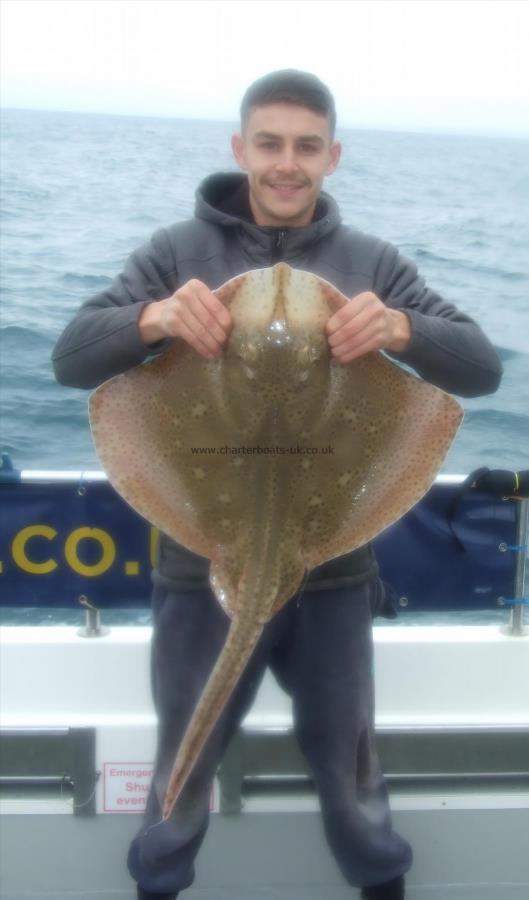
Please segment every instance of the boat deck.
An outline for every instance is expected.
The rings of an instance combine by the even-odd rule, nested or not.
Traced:
[[[182,895],[191,900],[351,900],[360,894],[343,882],[325,846],[319,817],[312,812],[246,813],[239,816],[214,816],[198,862],[196,883]],[[452,794],[453,807],[441,809],[421,809],[395,810],[395,826],[413,843],[416,861],[408,876],[408,897],[413,900],[527,900],[529,889],[529,864],[527,854],[528,809],[477,808],[477,797],[472,808],[457,808],[457,798]],[[140,816],[101,816],[72,823],[71,817],[61,816],[11,816],[3,829],[2,900],[20,900],[32,897],[41,900],[115,900],[135,897],[135,891],[124,864],[128,843],[140,821]]]

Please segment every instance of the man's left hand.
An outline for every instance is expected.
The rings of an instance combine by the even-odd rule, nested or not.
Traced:
[[[362,292],[354,297],[343,307],[330,317],[326,324],[326,331],[329,345],[333,358],[340,363],[347,363],[373,350],[389,350],[395,352],[402,352],[406,350],[411,340],[411,325],[408,316],[401,311],[389,309],[373,292]]]

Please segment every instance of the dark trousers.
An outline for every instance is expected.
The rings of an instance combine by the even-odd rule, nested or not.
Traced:
[[[397,877],[409,869],[412,858],[410,845],[392,830],[387,791],[374,744],[374,705],[372,619],[383,600],[383,587],[378,578],[355,587],[309,591],[292,599],[266,627],[249,664],[186,785],[170,820],[161,824],[161,804],[178,745],[199,696],[223,644],[229,622],[210,590],[174,593],[157,586],[153,592],[152,686],[159,723],[157,757],[143,826],[131,845],[128,861],[131,876],[148,891],[175,892],[189,886],[194,878],[194,862],[208,825],[211,784],[225,748],[252,703],[267,665],[292,699],[295,732],[316,780],[327,841],[346,880],[354,886],[377,884]]]

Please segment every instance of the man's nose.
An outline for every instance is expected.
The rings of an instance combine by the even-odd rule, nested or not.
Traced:
[[[286,147],[283,150],[280,157],[276,163],[277,168],[283,171],[292,171],[298,168],[298,164],[295,149]]]

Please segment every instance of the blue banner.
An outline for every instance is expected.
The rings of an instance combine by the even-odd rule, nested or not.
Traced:
[[[80,483],[12,483],[0,485],[2,512],[0,520],[0,574],[1,602],[3,606],[43,607],[78,607],[80,596],[97,606],[131,608],[148,606],[151,586],[150,574],[155,556],[157,533],[119,497],[106,481]]]
[[[127,608],[148,606],[151,587],[150,575],[156,552],[157,532],[130,508],[105,481],[36,483],[15,481],[0,484],[0,603],[6,607],[78,607],[81,596],[100,608],[118,607]],[[516,554],[509,549],[515,544],[517,502],[492,498],[473,490],[460,495],[459,485],[436,484],[422,501],[400,521],[377,538],[374,544],[382,576],[399,602],[410,610],[496,610],[499,598],[513,598]]]

